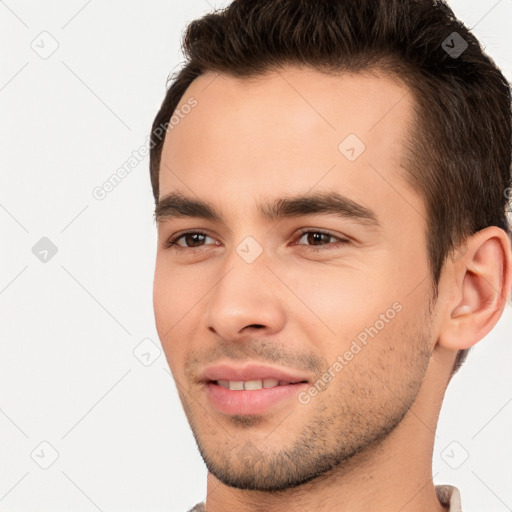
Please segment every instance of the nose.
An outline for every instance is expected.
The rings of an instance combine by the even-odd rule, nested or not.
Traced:
[[[279,332],[285,324],[286,318],[285,302],[287,290],[276,276],[279,272],[274,265],[270,266],[264,252],[253,263],[248,263],[235,253],[225,263],[210,294],[208,295],[204,318],[205,326],[212,332],[224,339],[234,341],[245,337],[256,332],[260,335],[268,336]]]

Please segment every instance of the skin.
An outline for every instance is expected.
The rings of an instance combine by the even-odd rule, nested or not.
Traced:
[[[251,511],[366,511],[395,512],[442,511],[432,480],[432,453],[437,420],[457,351],[474,345],[491,330],[501,315],[512,283],[510,243],[505,232],[493,226],[471,236],[463,250],[448,259],[440,280],[438,301],[433,303],[426,247],[426,210],[422,199],[406,184],[402,143],[412,125],[413,94],[395,80],[379,74],[328,76],[312,69],[289,67],[249,80],[208,73],[193,81],[177,109],[193,96],[198,104],[166,134],[160,172],[160,199],[173,191],[210,202],[223,215],[225,222],[183,217],[158,219],[158,242],[153,295],[156,327],[185,412],[208,470],[206,509],[210,512]],[[232,416],[218,412],[209,402],[198,376],[211,363],[257,361],[298,372],[318,380],[365,328],[371,326],[397,302],[402,308],[306,405],[292,398],[260,415]],[[333,191],[340,193],[375,212],[380,226],[365,225],[355,220],[320,214],[268,221],[260,217],[256,205],[289,195]],[[354,161],[349,161],[337,147],[350,132],[363,140],[367,149]],[[248,235],[253,237],[264,251],[249,265],[235,250]],[[190,228],[208,236],[180,238],[181,251],[163,245],[170,237]],[[301,227],[327,232],[335,238],[299,234]],[[350,243],[335,245],[343,237]]]

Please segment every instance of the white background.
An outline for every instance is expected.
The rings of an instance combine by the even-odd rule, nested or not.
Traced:
[[[206,496],[206,472],[182,409],[153,323],[152,288],[156,238],[147,156],[103,201],[93,198],[92,189],[103,184],[145,141],[164,95],[167,76],[181,64],[181,34],[189,21],[228,2],[175,2],[77,1],[27,2],[11,0],[0,2],[1,102],[0,272],[1,342],[0,367],[0,511],[154,511],[183,512]],[[433,463],[434,482],[459,486],[464,512],[512,510],[512,308],[509,304],[496,329],[475,348],[448,388],[439,423]],[[512,0],[459,0],[449,2],[458,16],[471,28],[510,80],[512,76]],[[44,264],[31,251],[40,238],[50,238],[58,252]],[[145,367],[132,351],[147,338],[152,351],[153,364]],[[441,455],[447,447],[452,460],[461,461],[466,450],[470,457],[457,469],[452,469]],[[30,45],[51,50],[51,44],[59,46],[50,57],[42,59]],[[51,464],[53,449],[59,456],[46,470],[39,466]]]

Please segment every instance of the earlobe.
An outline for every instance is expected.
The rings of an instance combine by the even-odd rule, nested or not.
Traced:
[[[500,318],[510,293],[512,274],[512,257],[509,238],[505,230],[492,226],[479,231],[469,238],[463,256],[455,262],[451,263],[451,287],[456,289],[447,294],[454,298],[446,304],[447,308],[439,338],[439,345],[452,350],[462,350],[473,346],[490,332]]]

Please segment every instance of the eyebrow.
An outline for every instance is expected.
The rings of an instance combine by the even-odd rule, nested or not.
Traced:
[[[376,227],[380,226],[376,213],[372,210],[336,192],[324,192],[279,198],[269,203],[258,205],[258,211],[261,218],[268,221],[318,214],[333,214],[346,219],[352,219],[363,225]],[[158,201],[153,215],[157,223],[174,218],[194,217],[226,224],[224,217],[212,204],[202,200],[187,197],[180,193],[176,192],[167,195]]]

